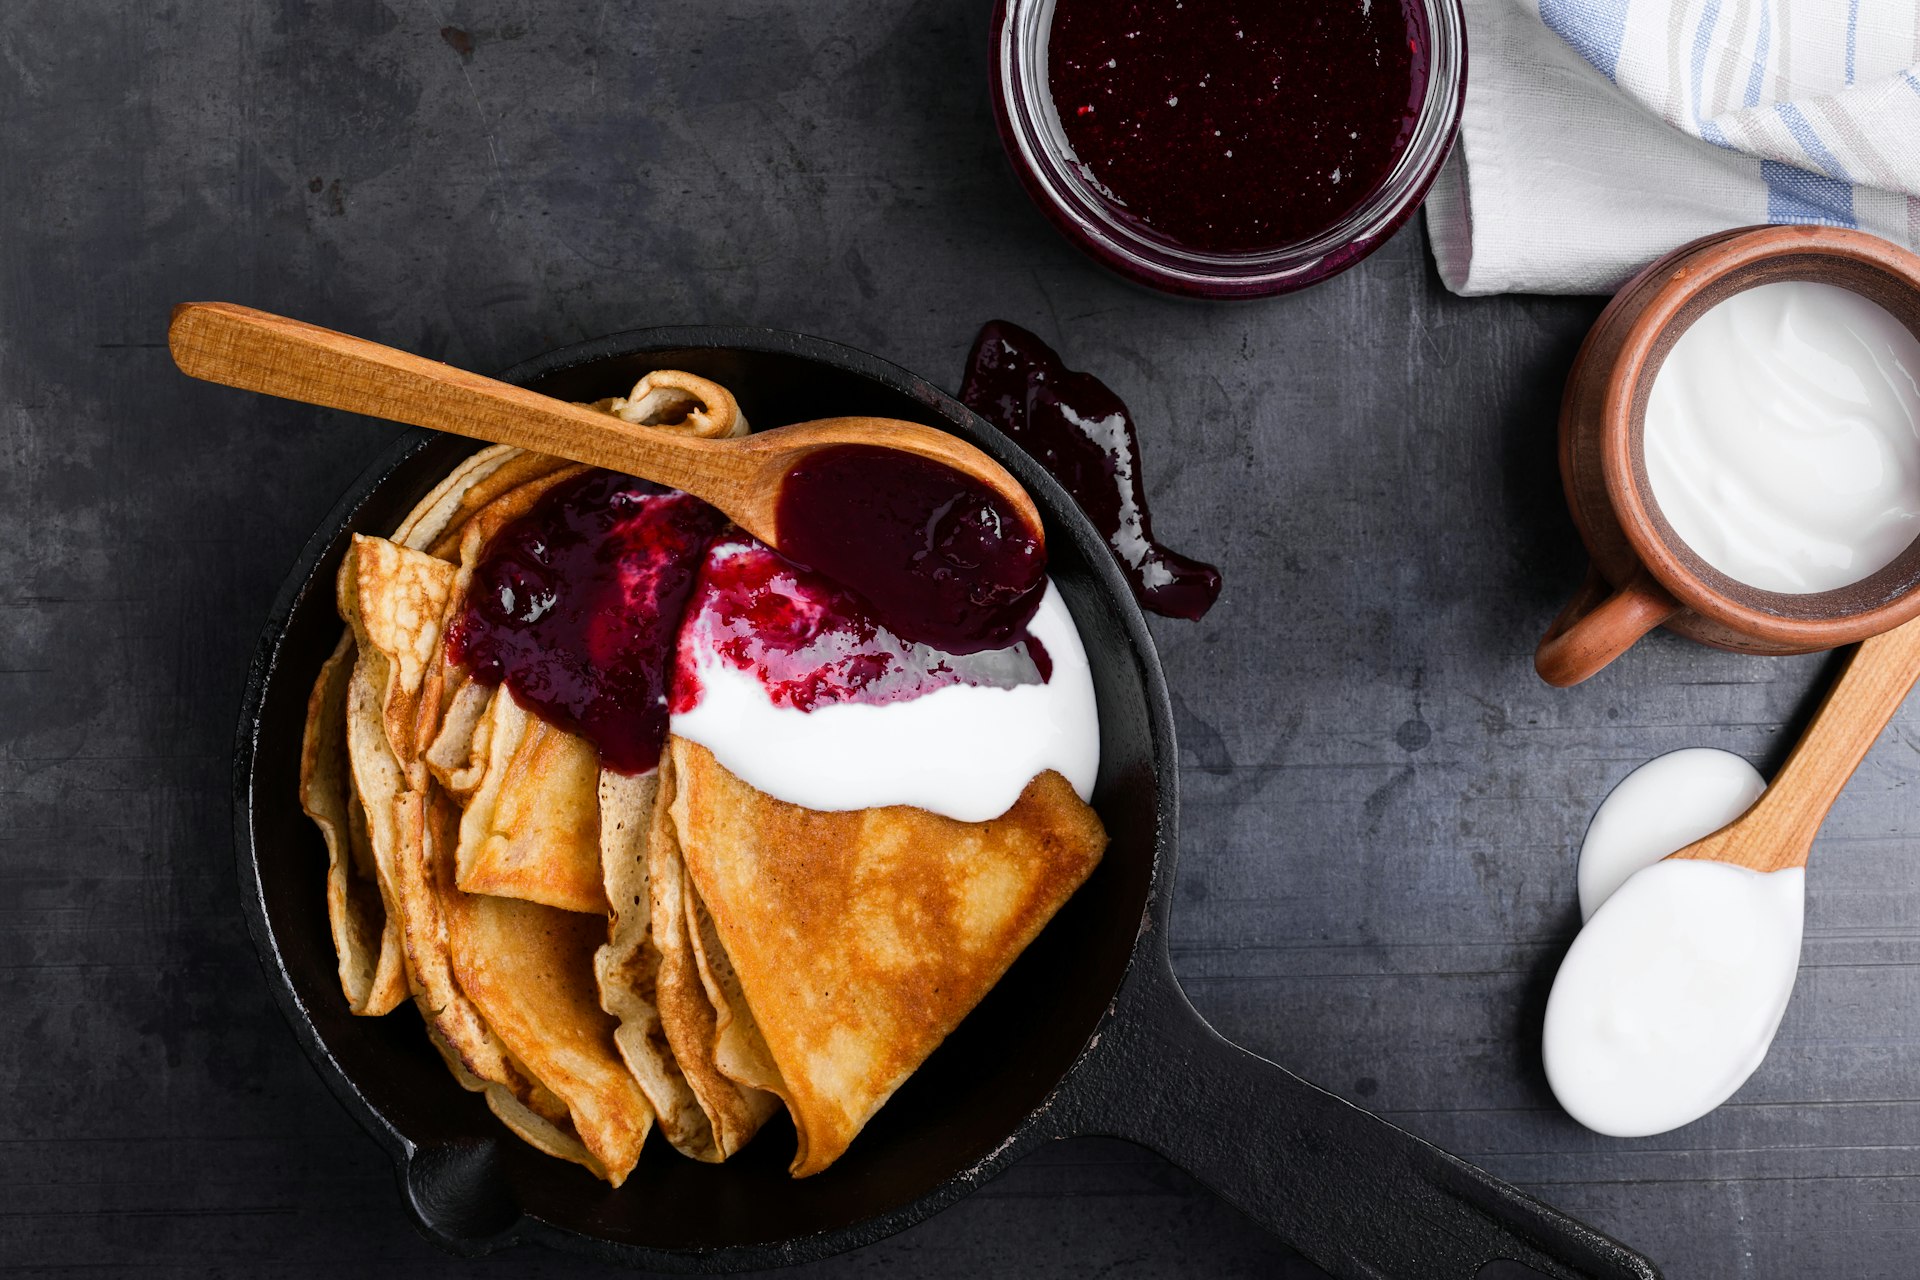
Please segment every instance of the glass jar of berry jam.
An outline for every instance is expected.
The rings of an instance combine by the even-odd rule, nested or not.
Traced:
[[[1456,135],[1464,92],[1466,50],[1460,0],[999,0],[994,27],[993,98],[1002,140],[1022,182],[1043,212],[1080,247],[1122,275],[1169,292],[1205,297],[1250,297],[1286,292],[1323,280],[1362,259],[1401,226],[1423,199]]]

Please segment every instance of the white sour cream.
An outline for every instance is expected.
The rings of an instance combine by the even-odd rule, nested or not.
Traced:
[[[1676,533],[1709,565],[1750,586],[1786,593],[1817,593],[1851,584],[1887,566],[1920,534],[1920,340],[1885,309],[1851,290],[1809,281],[1781,281],[1745,290],[1707,310],[1676,342],[1653,382],[1645,415],[1645,460],[1654,498]]]
[[[1804,913],[1804,870],[1762,873],[1720,863],[1661,859],[1740,816],[1765,788],[1748,762],[1724,752],[1691,748],[1652,760],[1620,783],[1598,809],[1580,855],[1580,895],[1587,922],[1562,963],[1548,1000],[1542,1056],[1550,1085],[1564,1108],[1583,1125],[1608,1136],[1635,1137],[1665,1132],[1702,1117],[1730,1097],[1763,1061],[1787,1006],[1797,973]]]
[[[1765,781],[1747,760],[1731,753],[1706,747],[1677,750],[1641,765],[1618,784],[1595,811],[1579,853],[1578,891],[1583,920],[1588,919],[1631,875],[1723,827],[1747,811],[1765,789]]]
[[[724,767],[760,791],[792,804],[824,812],[910,804],[963,822],[987,821],[1008,811],[1033,777],[1051,768],[1060,772],[1083,799],[1090,799],[1099,764],[1098,718],[1090,668],[1079,633],[1057,587],[1050,583],[1029,629],[1046,649],[1054,665],[1048,682],[1003,688],[956,684],[904,701],[885,704],[835,703],[805,711],[775,704],[760,681],[690,640],[701,694],[693,709],[672,715],[669,731],[709,748]]]

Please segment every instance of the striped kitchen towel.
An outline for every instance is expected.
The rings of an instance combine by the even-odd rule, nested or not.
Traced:
[[[1451,291],[1468,295],[1508,292],[1608,293],[1655,257],[1701,234],[1756,223],[1814,223],[1860,228],[1920,250],[1920,0],[1466,0],[1470,71],[1460,141],[1426,204],[1430,239],[1441,276]]]

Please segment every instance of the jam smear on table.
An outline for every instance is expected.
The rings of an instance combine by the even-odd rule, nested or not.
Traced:
[[[1408,145],[1424,99],[1428,74],[1425,21],[1415,0],[1058,0],[1050,35],[1049,87],[1062,127],[1083,175],[1121,216],[1174,245],[1203,252],[1240,253],[1275,249],[1313,238],[1355,210],[1378,188]]]
[[[853,702],[875,705],[906,701],[955,684],[1004,688],[1043,682],[1051,676],[1051,660],[1036,638],[1025,635],[1011,647],[961,655],[906,641],[884,626],[858,597],[816,573],[801,569],[754,539],[738,532],[711,545],[687,610],[672,697],[673,712],[691,711],[703,695],[698,668],[705,654],[758,678],[774,705],[807,711],[832,703]]]
[[[554,487],[525,515],[502,528],[483,550],[463,611],[449,632],[449,654],[485,684],[504,684],[528,711],[593,743],[605,767],[633,775],[657,766],[667,731],[669,687],[681,621],[708,544],[728,525],[721,513],[687,494],[607,471],[592,471]]]
[[[1143,484],[1137,432],[1128,410],[1116,394],[1091,375],[1067,369],[1058,354],[1032,332],[1006,321],[991,321],[980,330],[968,362],[959,398],[971,409],[1001,429],[1058,479],[1105,538],[1128,576],[1141,606],[1164,616],[1197,620],[1211,608],[1222,588],[1218,569],[1175,553],[1154,540]]]
[[[1021,640],[1046,587],[1046,554],[1040,534],[999,495],[977,480],[932,460],[879,446],[837,445],[806,455],[785,477],[777,500],[775,524],[781,555],[855,593],[878,621],[900,638],[958,655],[1003,648]]]

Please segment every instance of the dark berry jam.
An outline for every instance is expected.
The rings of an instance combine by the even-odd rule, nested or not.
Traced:
[[[1034,334],[1009,322],[993,321],[981,329],[970,357],[959,398],[971,409],[999,427],[1061,482],[1108,542],[1129,577],[1141,606],[1165,616],[1197,620],[1213,605],[1222,587],[1218,569],[1172,552],[1154,540],[1144,491],[1137,433],[1127,409],[1115,393],[1091,375],[1066,369],[1058,354]]]
[[[553,488],[523,517],[502,528],[486,546],[462,613],[449,633],[449,653],[483,683],[505,685],[522,705],[542,719],[585,738],[598,749],[603,766],[632,775],[656,767],[667,732],[669,684],[682,616],[707,546],[727,524],[719,512],[688,495],[616,473],[594,470]]]
[[[1418,0],[1058,0],[1050,33],[1049,86],[1063,130],[1083,174],[1121,216],[1166,242],[1200,252],[1243,253],[1274,249],[1312,239],[1352,212],[1380,187],[1412,137],[1426,90],[1428,60]]]
[[[879,621],[900,638],[958,655],[1005,647],[1020,641],[1045,589],[1046,555],[1039,533],[989,487],[949,467],[915,455],[874,446],[840,444],[808,455],[784,478],[774,518],[781,555],[855,593]]]
[[[859,598],[817,574],[799,568],[755,540],[737,534],[712,545],[700,574],[682,629],[672,707],[675,713],[690,711],[701,699],[698,665],[707,654],[758,679],[775,705],[806,711],[831,703],[852,702],[878,705],[906,701],[957,683],[1004,688],[1043,682],[1051,675],[1051,661],[1037,639],[1027,635],[1008,648],[958,655],[906,641],[881,624]]]

